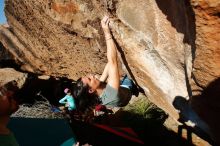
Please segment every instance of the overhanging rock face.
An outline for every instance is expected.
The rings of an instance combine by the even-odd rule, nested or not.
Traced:
[[[170,0],[169,1],[159,0],[141,0],[137,1],[129,0],[112,0],[106,1],[90,0],[37,0],[22,1],[18,0],[6,0],[5,12],[8,20],[9,27],[0,26],[0,40],[4,49],[10,54],[9,58],[15,60],[20,66],[22,70],[35,73],[70,78],[74,80],[81,76],[91,72],[101,74],[106,62],[106,48],[102,30],[100,26],[100,21],[104,14],[108,14],[112,17],[111,28],[120,53],[121,53],[121,59],[128,72],[133,78],[144,90],[147,96],[156,104],[170,114],[173,118],[177,119],[179,115],[172,104],[175,98],[180,96],[186,99],[191,99],[192,92],[191,85],[197,86],[191,78],[193,62],[195,58],[195,68],[203,64],[199,56],[206,56],[194,53],[202,50],[207,38],[202,37],[204,32],[201,26],[200,19],[194,19],[199,17],[199,11],[205,11],[197,8],[201,4],[195,0],[191,2]],[[207,85],[215,77],[219,77],[219,73],[207,67],[208,71],[214,72],[212,78],[206,80],[202,85]],[[220,52],[217,52],[213,66],[218,65],[220,61],[217,58]],[[212,6],[219,12],[219,2]],[[217,20],[218,22],[220,17],[216,14]],[[200,78],[197,74],[195,78]],[[196,15],[193,14],[195,9]],[[217,21],[215,27],[217,29]],[[218,49],[213,47],[214,50]]]

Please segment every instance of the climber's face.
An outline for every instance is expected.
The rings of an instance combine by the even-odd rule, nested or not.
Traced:
[[[89,93],[91,93],[95,92],[98,87],[99,87],[100,83],[100,82],[94,75],[90,74],[84,77],[82,77],[81,81],[82,81],[84,85],[88,85],[89,87]]]

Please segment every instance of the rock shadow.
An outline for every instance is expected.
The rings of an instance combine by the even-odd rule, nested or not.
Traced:
[[[209,125],[210,131],[212,134],[213,139],[215,140],[218,145],[220,145],[220,122],[220,117],[218,116],[220,112],[220,78],[218,78],[214,80],[205,88],[204,88],[200,95],[194,96],[192,97],[190,102],[193,108],[205,122]]]
[[[179,125],[178,128],[178,132],[179,136],[182,136],[182,133],[184,129],[187,131],[187,140],[190,142],[192,142],[192,133],[194,133],[211,144],[213,145],[214,143],[210,136],[210,131],[209,127],[199,116],[195,111],[190,104],[188,100],[187,101],[184,97],[178,96],[176,96],[173,102],[173,106],[179,111],[179,117],[178,121],[182,123],[182,125]]]
[[[167,16],[167,20],[170,21],[171,25],[177,30],[177,32],[184,34],[184,36],[183,43],[187,43],[187,44],[191,45],[192,49],[192,58],[194,61],[195,57],[195,53],[196,49],[195,45],[196,35],[195,14],[191,5],[190,0],[178,0],[180,1],[172,0],[156,0],[156,2],[160,10]]]

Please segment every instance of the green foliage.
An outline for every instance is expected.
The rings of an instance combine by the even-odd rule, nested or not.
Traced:
[[[133,116],[131,117],[142,119],[142,118],[146,120],[153,120],[157,121],[164,120],[167,116],[165,112],[159,108],[154,104],[147,99],[146,97],[144,97],[140,98],[140,99],[136,101],[132,104],[127,105],[123,110],[128,112]]]

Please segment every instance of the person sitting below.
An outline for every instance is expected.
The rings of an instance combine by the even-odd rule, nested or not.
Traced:
[[[79,102],[84,100],[87,99],[87,104],[83,104],[83,107],[84,106],[89,105],[88,101],[95,100],[99,99],[101,103],[102,104],[106,106],[107,108],[120,107],[127,105],[130,99],[133,94],[132,92],[134,84],[132,80],[130,80],[126,75],[120,84],[120,79],[118,63],[117,54],[117,49],[113,39],[109,28],[109,24],[110,20],[109,17],[105,16],[101,21],[101,25],[105,35],[105,37],[107,48],[107,59],[108,61],[100,78],[96,78],[96,76],[91,74],[78,79],[76,82],[73,93]],[[107,80],[108,78],[108,82],[106,82]]]
[[[10,115],[18,110],[18,103],[16,99],[15,93],[18,89],[15,82],[13,81],[10,82],[0,87],[0,145],[3,146],[18,146],[18,144],[13,134],[7,127],[8,121],[9,123]]]
[[[67,88],[64,90],[65,95],[66,93],[65,97],[64,97],[58,101],[60,102],[58,103],[64,104],[64,106],[59,107],[61,111],[62,110],[64,113],[66,108],[67,108],[70,113],[76,109],[75,99],[74,98],[71,93],[71,90]]]

